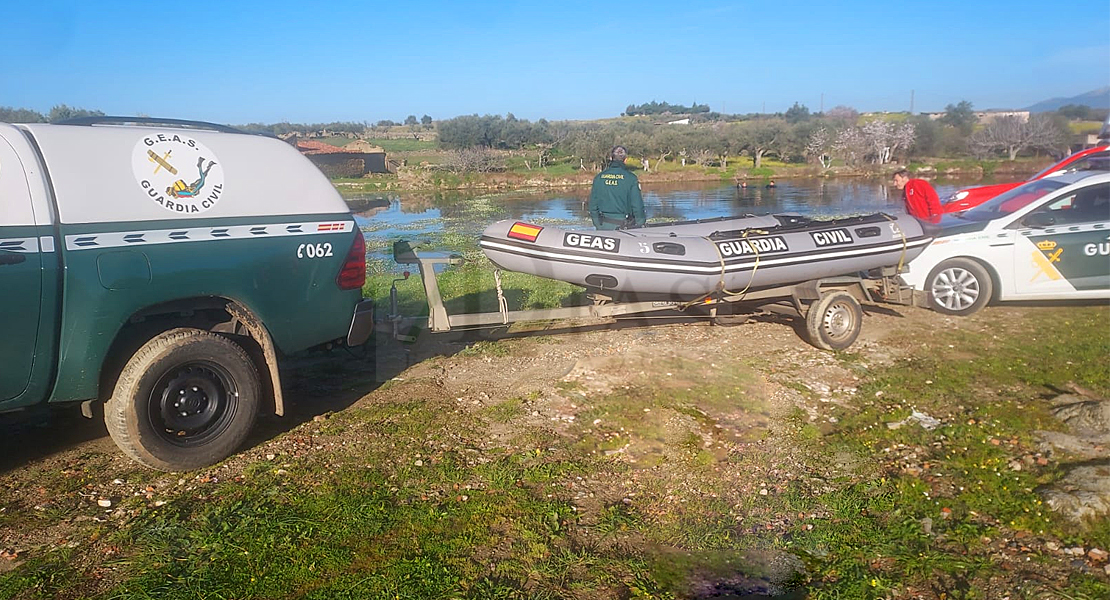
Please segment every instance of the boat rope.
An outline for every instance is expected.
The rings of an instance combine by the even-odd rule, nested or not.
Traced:
[[[724,257],[719,247],[711,238],[703,236],[716,251],[721,269],[720,280],[718,286],[720,292],[726,295],[743,297],[750,288],[754,280],[754,277],[759,265],[760,259],[758,248],[754,245],[749,245],[755,255],[755,261],[752,268],[751,276],[748,283],[742,291],[736,292],[727,289],[725,282],[726,270],[726,266]],[[712,296],[714,292],[710,292],[695,299],[679,305],[679,309],[683,311],[691,306],[701,303]],[[740,239],[746,239],[750,234],[763,235],[767,235],[769,231],[758,229],[746,229]]]
[[[501,314],[503,324],[508,324],[508,305],[503,293],[501,278],[501,269],[495,269],[494,274],[499,310]]]
[[[751,276],[745,288],[739,292],[734,292],[727,289],[725,285],[725,260],[719,246],[710,240],[711,245],[716,250],[721,267],[721,273],[719,286],[722,292],[728,295],[735,296],[744,296],[750,288],[754,280],[755,275],[760,263],[760,257],[757,245],[749,244],[753,251],[755,256],[755,260],[751,272]],[[749,234],[763,235],[767,235],[769,231],[758,229],[746,229],[741,239],[745,241]]]
[[[900,235],[902,242],[902,249],[895,274],[901,273],[904,265],[908,242],[904,232],[898,224],[895,218],[885,213],[880,213],[889,221],[893,224],[894,231]]]

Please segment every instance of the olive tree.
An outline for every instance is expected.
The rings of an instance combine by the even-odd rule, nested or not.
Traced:
[[[48,122],[55,123],[73,118],[93,116],[105,116],[104,112],[97,110],[89,110],[71,107],[63,104],[52,107],[46,118]]]
[[[589,162],[592,170],[599,170],[597,166],[607,164],[609,152],[615,142],[612,133],[595,124],[588,124],[576,128],[567,138],[564,143],[569,152],[580,158],[580,168],[586,169],[585,162]]]
[[[657,156],[657,164],[663,162],[670,156],[677,156],[684,146],[684,139],[680,130],[673,126],[663,126],[655,131],[650,138],[651,151]]]
[[[758,169],[761,165],[763,156],[773,149],[783,136],[787,135],[787,125],[782,119],[758,119],[740,123],[738,132],[742,147],[749,152],[753,160],[753,167]]]

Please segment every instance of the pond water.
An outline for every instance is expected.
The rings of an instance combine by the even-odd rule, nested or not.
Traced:
[[[377,207],[354,214],[365,235],[371,258],[384,262],[388,258],[392,242],[399,239],[428,240],[432,245],[449,237],[457,244],[461,237],[473,237],[476,249],[478,235],[489,224],[502,219],[515,219],[534,223],[586,229],[593,228],[586,209],[589,187],[537,192],[514,192],[479,195],[459,193],[411,193],[372,195],[350,198],[351,203],[369,202]],[[643,191],[648,220],[686,220],[734,215],[794,212],[816,216],[848,215],[902,210],[901,193],[886,181],[861,179],[780,180],[775,188],[767,188],[761,183],[751,183],[745,188],[715,183],[690,183],[678,185],[653,185]],[[942,199],[960,188],[969,186],[968,182],[948,181],[932,183]]]

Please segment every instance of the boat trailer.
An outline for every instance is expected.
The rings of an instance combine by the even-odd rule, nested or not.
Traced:
[[[555,321],[575,319],[608,319],[665,311],[680,312],[692,317],[708,317],[712,323],[733,324],[752,316],[771,313],[796,315],[804,319],[808,341],[819,349],[842,350],[852,345],[860,333],[863,314],[861,303],[875,304],[879,302],[902,305],[926,306],[925,295],[904,285],[897,276],[898,267],[893,265],[850,276],[829,277],[735,294],[724,292],[691,301],[660,300],[640,301],[622,301],[601,292],[587,293],[592,304],[547,309],[509,310],[502,288],[499,269],[494,272],[499,311],[449,314],[442,300],[435,269],[437,265],[457,266],[466,262],[462,256],[455,254],[418,254],[409,241],[397,241],[393,248],[394,259],[399,265],[417,265],[428,304],[427,330],[438,333],[459,329],[506,326],[523,321]],[[404,341],[415,341],[415,337],[402,333],[424,317],[407,317],[399,314],[396,282],[409,278],[407,271],[404,278],[395,279],[390,289],[390,311],[386,318],[392,329],[392,338]],[[694,309],[707,313],[703,315],[689,314]]]

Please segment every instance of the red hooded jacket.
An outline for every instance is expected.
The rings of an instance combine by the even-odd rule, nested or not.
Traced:
[[[936,192],[928,182],[922,179],[910,179],[906,184],[903,191],[907,212],[913,216],[922,219],[932,220],[939,217],[942,213],[939,197]]]

